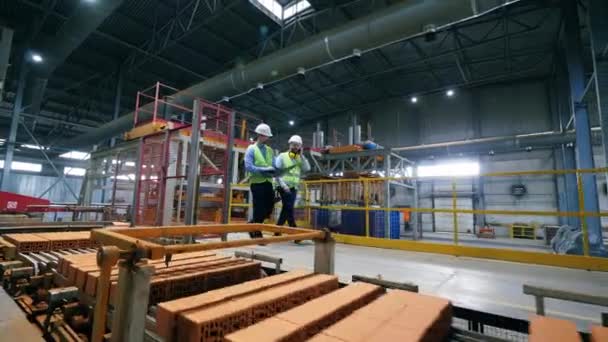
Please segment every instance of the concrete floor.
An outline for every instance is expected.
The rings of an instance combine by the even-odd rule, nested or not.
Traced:
[[[523,294],[522,289],[523,284],[527,284],[604,296],[608,295],[608,273],[542,266],[451,256],[372,248],[338,244],[336,248],[336,272],[342,282],[349,282],[352,275],[356,274],[374,277],[380,275],[387,280],[417,283],[422,293],[434,294],[451,300],[455,305],[506,316],[527,319],[535,312],[534,298]],[[313,261],[313,242],[305,242],[299,245],[292,243],[273,244],[268,246],[244,247],[236,250],[254,250],[259,253],[283,257],[285,269],[305,268],[312,269]],[[547,315],[573,320],[578,324],[580,330],[587,331],[591,322],[599,324],[602,308],[596,306],[553,300],[546,300],[546,309]],[[246,238],[235,234],[231,234],[229,239]],[[608,308],[603,308],[605,313]]]
[[[479,238],[472,234],[459,234],[459,245],[477,247],[502,248],[520,250],[547,253],[552,253],[551,247],[547,245],[541,240],[515,239],[501,237],[497,237],[493,239]],[[421,241],[438,243],[453,244],[453,234],[444,232],[425,232]]]
[[[0,341],[20,341],[29,342],[44,341],[40,329],[28,321],[24,313],[17,305],[12,298],[5,291],[1,286],[0,288]]]

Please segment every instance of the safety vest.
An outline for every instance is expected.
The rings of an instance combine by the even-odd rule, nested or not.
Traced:
[[[282,158],[282,165],[284,169],[286,169],[285,173],[280,178],[291,188],[297,188],[300,182],[301,172],[301,160],[294,160],[289,156],[289,152],[284,152],[279,155],[279,158]]]
[[[269,167],[273,166],[273,154],[272,149],[267,145],[265,149],[266,153],[265,157],[257,143],[248,148],[252,148],[254,152],[254,165],[258,167]],[[272,183],[272,177],[268,177],[258,173],[250,173],[250,183],[262,183],[267,181]]]

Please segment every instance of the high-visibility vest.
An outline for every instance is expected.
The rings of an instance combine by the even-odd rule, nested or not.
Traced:
[[[282,165],[284,169],[286,169],[285,173],[281,177],[285,184],[291,188],[297,188],[300,182],[301,174],[301,166],[302,162],[301,159],[297,160],[292,159],[289,155],[289,152],[284,152],[279,155],[279,158],[282,158]]]
[[[253,144],[248,148],[252,148],[254,152],[254,165],[258,167],[269,167],[273,166],[273,154],[272,149],[268,146],[266,146],[265,151],[265,155],[263,155],[261,150],[258,144]],[[265,176],[261,174],[257,173],[250,173],[250,183],[262,183],[267,181],[272,183],[272,177]]]

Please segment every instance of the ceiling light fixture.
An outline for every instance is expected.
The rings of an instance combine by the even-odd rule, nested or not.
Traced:
[[[36,53],[32,53],[31,58],[33,62],[38,63],[42,63],[44,60],[42,56],[40,54]]]
[[[414,96],[412,98],[411,96],[410,102],[414,104],[418,102],[418,98]]]
[[[451,89],[450,89],[446,91],[446,95],[449,97],[453,97],[455,95],[455,91]]]

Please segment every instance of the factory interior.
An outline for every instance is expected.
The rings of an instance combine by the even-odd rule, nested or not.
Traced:
[[[608,0],[0,0],[0,341],[127,342],[216,341],[241,342],[341,342],[388,341],[533,342],[608,341]]]

